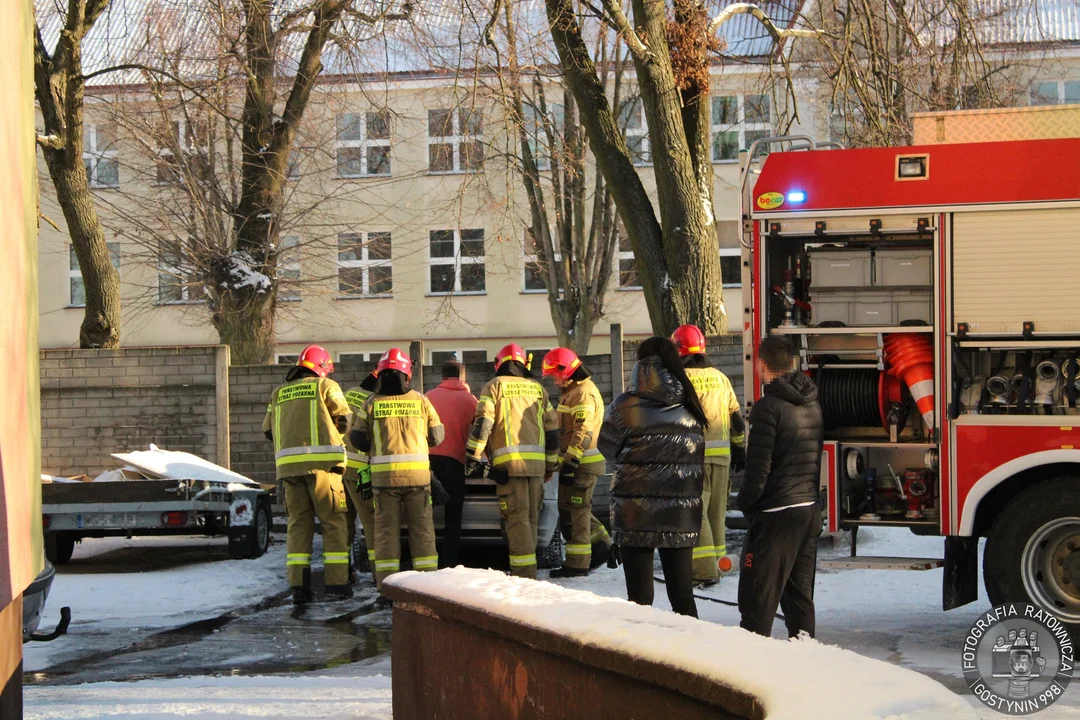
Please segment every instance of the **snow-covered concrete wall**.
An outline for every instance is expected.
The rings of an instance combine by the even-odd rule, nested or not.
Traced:
[[[395,717],[485,720],[523,718],[728,718],[733,717],[802,720],[813,718],[936,720],[974,720],[978,716],[967,702],[927,676],[810,640],[782,641],[614,599],[490,571],[459,568],[431,573],[401,573],[387,580],[384,591],[395,601],[392,655]]]

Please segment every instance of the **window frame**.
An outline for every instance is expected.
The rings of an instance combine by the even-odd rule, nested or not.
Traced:
[[[710,95],[710,103],[714,103],[718,98],[732,97],[736,98],[736,122],[732,124],[726,124],[718,123],[711,104],[710,109],[710,158],[711,164],[733,164],[738,163],[738,154],[749,147],[750,143],[747,139],[747,133],[760,132],[767,136],[773,133],[774,114],[772,104],[772,96],[764,93],[715,93]],[[734,132],[738,134],[738,147],[734,158],[717,158],[714,151],[717,134]],[[747,122],[747,98],[752,96],[768,98],[768,118],[766,122]]]
[[[380,299],[393,298],[393,250],[394,244],[392,230],[372,230],[353,230],[337,233],[337,251],[339,255],[335,262],[337,286],[334,296],[336,300]],[[362,269],[362,293],[347,293],[341,290],[341,269]],[[390,268],[390,282],[391,288],[389,293],[371,293],[371,269],[384,267]],[[379,258],[373,259],[369,258],[370,238],[372,234],[384,234],[388,236],[390,248],[390,258],[384,259]],[[355,260],[340,260],[341,238],[348,235],[359,237],[361,259]]]
[[[466,107],[458,106],[446,108],[441,107],[427,108],[427,141],[428,155],[426,172],[430,175],[447,175],[477,173],[482,172],[486,157],[483,144],[485,124],[483,114],[477,106]],[[451,145],[452,157],[452,168],[448,170],[432,170],[431,155],[432,145],[447,145]],[[449,111],[451,118],[451,135],[435,136],[431,135],[431,112]],[[464,168],[461,147],[467,143],[475,143],[481,150],[478,166],[473,168]],[[480,124],[480,134],[468,134],[462,126],[462,113],[468,113],[479,118]]]
[[[280,365],[295,365],[299,358],[299,353],[275,353],[275,364]],[[286,358],[292,358],[287,360],[282,360]]]
[[[742,289],[741,262],[742,253],[740,248],[729,248],[721,247],[719,250],[719,255],[721,258],[726,257],[734,257],[739,259],[738,266],[740,270],[737,282],[726,282],[723,277],[722,267],[721,266],[722,284],[722,288],[727,289]]]
[[[632,163],[636,167],[653,167],[652,151],[647,119],[645,113],[643,100],[639,94],[635,94],[624,101],[617,114],[617,121],[623,134]],[[628,123],[629,115],[625,115],[627,108],[636,109],[640,116],[639,127],[631,128]],[[630,137],[640,139],[639,150],[637,154],[630,147]]]
[[[528,265],[540,265],[539,255],[535,250],[535,241],[530,242],[529,237],[531,234],[530,228],[526,227],[523,232],[523,243],[522,286],[521,294],[547,294],[549,289],[545,286],[538,288],[528,288]],[[554,262],[561,263],[561,253],[556,252]],[[535,252],[531,253],[528,252],[531,243]],[[563,295],[564,289],[559,287],[559,295]]]
[[[99,150],[98,131],[102,125],[110,124],[115,128],[117,123],[108,123],[102,124],[94,123],[85,125],[84,130],[84,142],[83,157],[84,165],[90,163],[87,173],[90,189],[116,189],[120,187],[120,179],[117,140],[115,132],[113,137],[112,150]],[[112,161],[116,167],[116,184],[105,183],[98,180],[100,163],[107,160]]]
[[[616,239],[619,244],[616,248],[616,259],[618,264],[615,267],[617,290],[624,292],[639,292],[643,291],[643,286],[641,282],[640,274],[635,266],[635,273],[638,279],[638,285],[630,285],[624,286],[622,283],[622,269],[621,264],[623,260],[629,260],[636,262],[632,248],[626,251],[622,250],[621,245],[623,239],[629,242],[628,236],[621,235]]]
[[[553,150],[550,146],[543,115],[538,107],[531,103],[526,103],[524,107],[526,132],[526,137],[538,171],[546,172],[551,170]],[[550,123],[556,136],[562,136],[565,129],[565,107],[563,103],[547,103],[547,123]]]
[[[429,228],[427,248],[428,259],[427,284],[427,295],[440,297],[453,296],[481,296],[487,294],[486,249],[487,236],[485,228]],[[479,291],[467,291],[461,290],[462,268],[466,264],[471,265],[478,264],[484,266],[484,289]],[[451,265],[454,269],[454,291],[435,291],[432,286],[431,268],[437,265]],[[467,231],[480,231],[483,235],[484,255],[477,257],[463,257],[461,250],[462,241],[461,234]],[[436,232],[452,232],[454,240],[454,254],[449,257],[433,257],[431,253],[432,245],[432,235]]]
[[[165,255],[159,243],[156,267],[157,271],[157,291],[155,304],[164,306],[171,305],[183,305],[198,304],[205,301],[201,298],[191,298],[191,286],[186,282],[179,282],[187,277],[184,267],[182,246],[178,248],[178,264],[170,264],[163,259]],[[175,284],[179,287],[180,299],[163,300],[161,296],[161,285],[163,271],[176,280]]]
[[[446,361],[438,362],[435,361],[435,353],[457,353],[461,363],[465,364],[482,362],[478,360],[466,360],[464,353],[469,352],[483,352],[485,355],[483,362],[490,362],[489,353],[485,348],[451,348],[450,349],[440,348],[428,349],[427,354],[427,361],[428,366],[439,368]]]
[[[85,288],[81,272],[81,268],[78,262],[73,243],[68,243],[68,299],[67,308],[85,308]],[[106,244],[113,267],[119,272],[121,268],[120,251],[120,241],[107,241]],[[76,280],[83,288],[83,302],[79,303],[74,302],[73,292],[73,284]],[[74,269],[70,266],[74,264]]]
[[[300,302],[302,298],[301,290],[297,287],[291,292],[283,292],[279,281],[287,276],[298,284],[301,279],[301,271],[300,248],[303,239],[298,235],[286,235],[281,237],[279,245],[278,264],[278,275],[279,284],[277,294],[277,300],[283,302]],[[284,274],[295,272],[295,279]],[[289,240],[296,240],[291,244]],[[284,252],[288,248],[291,252]]]
[[[189,133],[189,125],[185,117],[174,120],[169,120],[175,131],[175,139],[177,148],[186,155],[193,155],[200,154],[205,158],[209,158],[209,123],[196,123],[194,132]],[[169,164],[176,167],[176,155],[170,147],[158,147],[157,151],[157,162],[155,166],[155,176],[152,185],[162,187],[179,184],[183,186],[186,182],[183,172],[176,173],[175,178],[171,180],[160,178],[161,163],[167,157],[173,159]],[[202,128],[207,145],[197,145],[193,142],[198,140],[197,134]]]
[[[1066,98],[1066,92],[1065,87],[1069,84],[1075,84],[1080,85],[1080,78],[1067,78],[1037,80],[1033,81],[1027,95],[1028,105],[1032,107],[1051,107],[1057,105],[1069,104]],[[1037,87],[1052,84],[1056,86],[1056,97],[1054,101],[1049,103],[1034,102]],[[1080,98],[1073,104],[1080,103]]]
[[[389,110],[367,110],[360,112],[343,112],[335,116],[335,139],[334,143],[336,170],[337,178],[344,179],[381,178],[392,177],[393,172],[392,151],[392,134],[391,115]],[[340,158],[341,149],[359,148],[361,173],[357,174],[343,174]],[[387,155],[388,173],[372,173],[368,161],[368,150],[377,147],[387,147]],[[341,119],[346,116],[358,117],[360,138],[356,139],[342,140],[341,135]],[[371,116],[385,116],[388,138],[371,138],[368,128]]]

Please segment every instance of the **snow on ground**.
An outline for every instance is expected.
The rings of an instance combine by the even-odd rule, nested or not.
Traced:
[[[318,675],[251,677],[196,677],[128,683],[98,683],[66,687],[32,687],[25,690],[25,720],[102,720],[122,718],[145,720],[175,720],[179,718],[197,718],[201,720],[229,720],[235,718],[273,718],[277,720],[339,719],[344,720],[392,720],[392,711],[389,667],[388,663],[379,668],[384,674],[347,678]]]
[[[60,608],[68,605],[73,612],[68,634],[52,642],[24,644],[24,671],[34,672],[86,653],[88,649],[97,652],[130,644],[156,631],[214,617],[237,607],[244,607],[287,589],[285,578],[284,543],[274,542],[263,557],[252,560],[228,560],[227,539],[194,537],[89,538],[76,546],[71,562],[59,568],[48,598],[40,629],[51,630],[59,620]]]

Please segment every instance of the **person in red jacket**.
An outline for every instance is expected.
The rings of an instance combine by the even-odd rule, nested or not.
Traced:
[[[445,428],[445,440],[429,450],[430,467],[449,495],[449,499],[444,508],[444,528],[439,563],[439,567],[451,567],[456,564],[462,531],[462,516],[466,485],[464,467],[466,452],[466,444],[478,402],[466,381],[466,371],[464,366],[452,360],[442,367],[443,382],[425,395],[435,408]]]

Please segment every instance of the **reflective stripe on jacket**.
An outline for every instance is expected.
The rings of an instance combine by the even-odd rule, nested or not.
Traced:
[[[430,430],[441,426],[440,418],[429,400],[415,389],[404,394],[389,396],[374,394],[367,399],[358,412],[354,423],[364,423],[370,443],[370,463],[371,479],[373,487],[411,487],[428,485],[430,481],[429,444],[428,439]]]
[[[263,424],[263,430],[272,432],[275,449],[275,459],[278,479],[306,475],[346,466],[346,447],[334,419],[349,416],[349,407],[339,386],[332,379],[308,377],[287,382],[273,391]]]
[[[561,437],[560,449],[563,463],[576,459],[580,463],[579,471],[602,476],[606,471],[605,460],[597,448],[599,432],[604,419],[604,406],[601,394],[591,379],[586,379],[575,383],[563,391],[557,409],[560,423]]]
[[[746,436],[740,431],[737,435],[731,436],[731,415],[740,411],[739,403],[729,379],[718,369],[711,367],[701,368],[687,367],[685,371],[695,389],[710,425],[705,433],[705,464],[730,464],[731,444],[744,445]]]
[[[367,454],[361,452],[350,443],[349,438],[348,430],[344,437],[347,453],[347,464],[343,481],[356,483],[361,472],[369,469],[369,458]],[[351,430],[356,417],[367,398],[373,393],[358,386],[345,391],[345,398],[352,414],[350,419],[349,430]]]
[[[482,389],[466,451],[466,458],[478,460],[486,447],[493,466],[504,469],[510,477],[538,477],[544,475],[549,467],[553,470],[558,458],[557,448],[545,449],[545,432],[559,430],[559,420],[550,402],[546,389],[536,380],[511,376],[499,376],[487,383]]]

